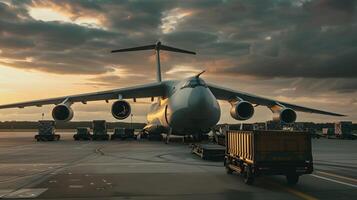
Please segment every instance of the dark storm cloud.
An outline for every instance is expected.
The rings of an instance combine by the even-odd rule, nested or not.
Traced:
[[[357,62],[356,57],[357,31],[355,10],[357,1],[349,0],[325,0],[305,1],[283,0],[197,1],[176,2],[170,1],[39,1],[12,1],[12,7],[0,2],[0,41],[1,57],[17,60],[7,64],[14,67],[35,69],[55,73],[102,74],[113,71],[119,65],[131,72],[139,72],[154,76],[151,60],[152,52],[142,53],[108,54],[111,49],[149,44],[159,39],[170,45],[197,51],[200,55],[196,58],[168,53],[169,62],[164,61],[163,70],[173,69],[174,65],[192,63],[202,65],[206,63],[215,63],[218,59],[224,63],[218,66],[208,66],[209,71],[214,71],[215,76],[248,76],[265,79],[286,78],[309,78],[319,80],[327,78],[339,80],[339,84],[331,88],[331,90],[346,91],[354,91],[355,86],[349,82],[344,83],[343,78],[355,78],[357,74],[355,66]],[[73,20],[88,16],[97,17],[106,29],[96,29],[63,22],[46,22],[35,20],[28,15],[28,7],[50,7],[67,15]],[[178,19],[172,32],[163,33],[161,29],[163,23],[162,19],[176,9],[190,14],[182,19]],[[114,81],[108,77],[98,81]],[[26,58],[31,58],[32,62],[28,63]]]
[[[35,46],[34,42],[30,40],[24,39],[19,38],[11,36],[2,36],[0,39],[0,47],[5,50],[8,49],[22,49],[31,48]]]
[[[356,58],[357,52],[356,46],[357,42],[357,32],[355,10],[356,6],[355,1],[311,1],[295,9],[301,9],[300,14],[301,18],[292,20],[292,26],[280,27],[280,31],[274,31],[269,33],[269,28],[265,34],[261,34],[262,38],[254,41],[249,55],[245,55],[233,60],[232,66],[221,67],[218,71],[226,75],[237,76],[248,76],[267,79],[279,77],[290,78],[306,77],[313,78],[318,82],[324,82],[323,79],[330,78],[325,83],[334,82],[334,79],[338,79],[338,84],[333,86],[325,85],[331,90],[341,92],[355,92],[357,89],[357,84],[348,78],[357,78]],[[326,20],[319,17],[322,14],[316,11],[323,11],[322,15],[326,18],[334,18],[334,20]],[[263,37],[270,36],[269,41],[265,41]],[[213,70],[217,74],[217,69]]]

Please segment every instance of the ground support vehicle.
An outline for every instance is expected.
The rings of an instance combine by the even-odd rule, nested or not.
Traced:
[[[111,136],[111,140],[119,139],[121,140],[132,139],[136,139],[135,135],[134,134],[134,129],[128,128],[116,128],[115,127],[114,132]]]
[[[107,132],[107,125],[105,120],[94,120],[92,123],[93,134],[92,139],[95,140],[108,140],[109,138],[109,134]]]
[[[191,147],[192,148],[191,152],[201,157],[202,159],[207,160],[223,160],[225,155],[225,147],[220,145],[214,144],[192,144]]]
[[[86,127],[78,127],[76,132],[77,133],[73,135],[74,140],[91,140],[92,138],[92,136],[90,132],[90,129]]]
[[[341,122],[336,122],[334,125],[334,133],[336,138],[339,139],[348,139],[352,140],[357,139],[357,137],[356,135],[352,133],[352,125],[353,125],[352,121],[339,121]]]
[[[297,183],[300,176],[304,174],[311,174],[313,170],[313,164],[311,148],[311,138],[309,132],[263,131],[256,130],[254,131],[228,131],[226,137],[226,150],[224,164],[227,173],[237,172],[243,175],[245,183],[252,184],[255,178],[262,175],[285,175],[288,183],[292,185]]]
[[[38,124],[38,134],[34,136],[37,141],[57,141],[60,139],[60,135],[59,134],[55,134],[55,121],[51,120],[40,120]]]

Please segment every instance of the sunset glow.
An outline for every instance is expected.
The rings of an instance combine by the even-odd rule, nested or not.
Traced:
[[[322,1],[270,1],[260,7],[253,1],[214,1],[204,4],[189,2],[185,3],[145,2],[130,1],[126,3],[106,1],[38,1],[8,1],[0,0],[0,103],[4,104],[22,101],[120,88],[155,82],[155,70],[156,57],[155,52],[146,51],[111,54],[110,50],[152,44],[159,40],[165,44],[198,52],[195,56],[162,51],[161,62],[163,79],[183,79],[205,70],[201,77],[207,82],[266,97],[273,98],[309,107],[319,108],[345,114],[349,116],[346,120],[357,120],[357,99],[355,56],[356,19],[350,10],[350,6],[341,5],[337,7]],[[88,119],[90,110],[108,120],[114,120],[103,102],[84,105],[78,104],[75,120]],[[20,119],[37,120],[39,115],[34,107],[29,110],[0,110],[0,120],[16,120]],[[271,111],[258,107],[253,121],[265,121],[271,119]],[[228,114],[230,106],[227,102],[221,102],[222,112],[221,122],[236,122]],[[300,119],[315,121],[337,121],[334,117],[321,119],[320,116],[299,113]],[[140,105],[135,114],[144,121],[148,105]]]

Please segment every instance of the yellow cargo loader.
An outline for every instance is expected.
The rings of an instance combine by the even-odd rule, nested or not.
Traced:
[[[313,162],[311,148],[311,139],[308,132],[269,131],[228,131],[226,135],[226,150],[224,162],[224,165],[228,174],[232,174],[232,172],[237,172],[243,175],[246,184],[253,184],[255,177],[263,175],[285,175],[288,183],[292,185],[297,183],[300,175],[307,174],[311,174],[313,170]]]

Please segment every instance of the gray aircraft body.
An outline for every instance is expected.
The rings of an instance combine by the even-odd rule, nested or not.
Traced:
[[[194,52],[163,45],[159,41],[156,44],[131,48],[115,50],[111,53],[154,49],[156,51],[157,67],[157,82],[148,84],[125,88],[82,94],[17,103],[4,105],[0,105],[0,109],[11,108],[22,108],[30,106],[39,106],[53,104],[55,105],[52,112],[53,118],[58,121],[70,121],[73,117],[72,104],[78,102],[85,104],[89,101],[96,101],[103,100],[107,102],[114,99],[111,110],[113,116],[119,120],[127,118],[131,113],[131,105],[124,99],[134,99],[134,103],[137,98],[151,98],[153,102],[150,107],[147,117],[147,124],[144,129],[150,134],[171,133],[179,135],[202,134],[207,133],[218,123],[221,113],[220,107],[217,100],[223,100],[229,102],[231,105],[230,115],[237,120],[246,120],[252,117],[254,113],[254,107],[259,106],[266,106],[272,111],[274,120],[289,123],[295,122],[297,116],[295,111],[312,113],[335,116],[345,116],[340,114],[309,108],[258,96],[251,94],[226,88],[211,84],[206,83],[200,76],[203,72],[180,81],[169,80],[165,81],[161,81],[160,50],[191,54],[195,54]],[[157,97],[157,101],[153,100]]]

